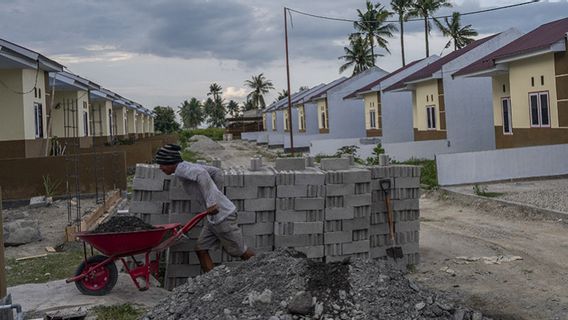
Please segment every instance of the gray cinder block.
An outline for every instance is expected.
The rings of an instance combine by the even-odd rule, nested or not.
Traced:
[[[324,244],[328,244],[341,243],[348,242],[352,241],[352,232],[348,231],[347,232],[341,231],[337,231],[339,232],[328,232],[324,233]]]
[[[256,223],[256,212],[250,211],[242,211],[237,213],[238,217],[238,224],[252,224]]]
[[[282,198],[290,198],[305,197],[307,196],[307,192],[308,186],[306,185],[281,185],[277,186],[277,197]]]
[[[305,170],[306,166],[306,159],[304,158],[277,158],[275,162],[275,169],[278,170]]]
[[[355,192],[355,184],[326,184],[326,196],[340,196],[354,194]]]
[[[307,168],[307,170],[299,172],[294,172],[294,183],[292,184],[299,185],[325,185],[325,175],[326,174],[315,168]]]
[[[324,198],[296,198],[295,200],[294,209],[297,210],[312,210],[323,209],[324,207]]]
[[[308,234],[312,234],[323,233],[323,222],[295,222],[297,223],[293,223],[293,234],[295,235]]]
[[[368,194],[348,195],[344,196],[344,206],[347,207],[363,206],[367,205],[371,205],[371,195],[369,192]]]
[[[342,244],[342,254],[344,255],[348,255],[356,253],[362,253],[369,252],[370,248],[370,244],[368,240],[363,240],[365,241],[357,241],[345,243]]]
[[[343,183],[347,184],[348,183],[355,183],[370,182],[371,180],[371,173],[369,170],[363,169],[351,169],[353,170],[345,171],[343,173]]]
[[[244,236],[247,237],[259,235],[269,235],[267,234],[273,235],[274,231],[274,224],[272,223],[255,223],[257,224],[246,225],[242,225],[241,228],[242,231]]]
[[[258,198],[258,187],[254,186],[250,187],[226,187],[225,190],[225,194],[228,198],[232,200],[235,199],[253,199]]]
[[[307,258],[311,259],[316,258],[323,258],[324,256],[324,247],[323,245],[321,246],[317,246],[299,247],[295,247],[295,251],[296,250],[305,254]]]
[[[320,164],[322,170],[345,170],[349,168],[349,159],[343,158],[330,158],[326,159],[321,159]]]
[[[276,203],[274,198],[259,198],[257,199],[245,199],[244,202],[244,210],[247,211],[264,211],[275,210]]]
[[[325,220],[338,220],[353,219],[354,217],[354,210],[351,206],[347,208],[326,208],[325,211]]]

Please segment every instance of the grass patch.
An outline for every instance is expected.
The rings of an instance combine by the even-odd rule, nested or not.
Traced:
[[[499,197],[505,194],[506,193],[494,192],[489,192],[487,186],[475,184],[473,187],[473,191],[475,195],[479,196],[486,197],[490,198]]]
[[[83,252],[79,250],[48,254],[48,256],[18,262],[13,258],[6,260],[6,268],[7,286],[13,286],[31,283],[43,283],[55,280],[64,279],[74,275],[77,267],[83,260]]]
[[[144,310],[135,307],[129,304],[121,304],[123,305],[105,306],[98,306],[93,308],[92,311],[96,316],[96,320],[135,320],[142,316]]]
[[[184,160],[190,162],[195,162],[200,159],[202,159],[201,155],[198,153],[194,151],[187,149],[186,149],[181,152],[182,158]]]

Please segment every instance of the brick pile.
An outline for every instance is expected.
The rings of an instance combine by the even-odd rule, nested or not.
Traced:
[[[306,158],[286,158],[276,160],[276,214],[274,226],[274,244],[276,248],[293,248],[306,254],[308,258],[323,260],[324,256],[324,248],[323,221],[325,205],[325,175],[321,170],[311,167],[306,168]]]
[[[380,186],[380,180],[389,179],[391,187],[390,191],[395,230],[395,245],[403,247],[404,259],[397,261],[400,267],[419,263],[419,233],[420,223],[419,219],[420,177],[420,167],[410,166],[376,166],[370,168],[372,182],[371,187],[372,191],[372,209],[370,223],[370,252],[371,258],[386,259],[386,248],[393,246],[389,236],[387,213],[384,194]]]

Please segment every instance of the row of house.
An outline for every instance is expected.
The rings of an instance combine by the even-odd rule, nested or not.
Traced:
[[[442,57],[434,56],[415,61],[390,73],[376,67],[349,78],[341,78],[292,95],[292,115],[288,114],[287,99],[275,102],[265,110],[263,116],[265,131],[247,134],[244,138],[275,147],[289,148],[290,144],[288,120],[291,116],[295,148],[317,154],[324,150],[332,151],[343,145],[372,146],[380,142],[395,159],[402,160],[409,158],[433,158],[438,154],[467,152],[568,143],[568,56],[567,49],[568,17],[541,26],[525,34],[513,28],[475,41],[467,46]]]
[[[47,139],[56,137],[62,139],[79,137],[82,144],[89,144],[96,138],[110,143],[115,138],[135,138],[154,134],[154,118],[151,111],[141,105],[107,89],[89,80],[64,70],[64,66],[38,53],[0,38],[0,157],[4,158],[45,156]]]

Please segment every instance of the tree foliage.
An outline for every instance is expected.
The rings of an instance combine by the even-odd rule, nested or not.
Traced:
[[[353,71],[352,75],[355,75],[370,68],[374,66],[373,61],[373,54],[371,50],[370,46],[366,38],[363,37],[359,34],[355,33],[350,36],[350,43],[349,47],[344,47],[345,54],[338,59],[346,60],[344,64],[339,67],[339,72],[342,73],[349,68],[353,66]]]
[[[230,100],[226,108],[227,112],[232,116],[230,117],[235,117],[239,115],[240,111],[240,107],[238,103],[236,101],[232,100]]]
[[[179,114],[182,120],[183,127],[187,129],[194,129],[198,127],[204,120],[204,114],[202,105],[200,101],[193,97],[189,102],[186,100],[183,102],[180,108]]]
[[[413,2],[416,0],[391,0],[391,7],[394,13],[398,16],[399,22],[400,39],[401,43],[401,48],[402,66],[406,65],[405,59],[404,36],[404,22],[408,21],[411,16],[415,15],[413,8]]]
[[[479,34],[472,28],[471,24],[464,26],[461,25],[461,14],[458,12],[453,12],[451,19],[450,21],[446,16],[443,23],[435,18],[434,21],[438,28],[439,28],[443,35],[450,38],[445,47],[445,48],[449,48],[453,42],[454,46],[454,50],[460,49],[466,46],[470,43],[474,41],[474,37]]]
[[[278,101],[287,97],[288,95],[288,90],[284,89],[282,91],[278,93],[278,97],[277,97],[276,101]]]
[[[244,82],[245,86],[252,90],[247,96],[247,100],[251,100],[255,108],[262,109],[266,108],[266,104],[264,99],[264,95],[274,88],[273,84],[270,80],[266,79],[262,72],[258,76],[253,75],[251,79]]]
[[[426,56],[427,58],[429,55],[429,36],[431,28],[431,25],[428,19],[431,14],[443,7],[452,7],[452,4],[447,0],[415,0],[412,5],[412,9],[415,15],[418,16],[423,17],[424,21],[425,38]]]
[[[155,117],[154,122],[154,128],[156,132],[169,133],[175,132],[179,130],[181,126],[177,122],[175,118],[175,113],[173,108],[169,107],[156,106],[153,111]]]
[[[365,37],[371,49],[372,65],[375,65],[375,60],[376,56],[374,51],[375,43],[376,41],[377,46],[384,49],[389,53],[388,44],[387,38],[392,38],[393,34],[392,32],[397,30],[395,25],[387,22],[392,13],[379,3],[375,4],[368,0],[366,2],[366,11],[362,11],[357,8],[358,21],[354,22],[354,27],[356,31]]]
[[[210,127],[217,128],[221,128],[225,126],[226,118],[225,101],[219,96],[212,100],[212,104],[210,106],[210,112],[207,121]]]
[[[209,91],[207,94],[208,96],[212,96],[214,100],[215,99],[221,96],[222,91],[222,87],[218,84],[216,83],[212,83],[209,87]]]

